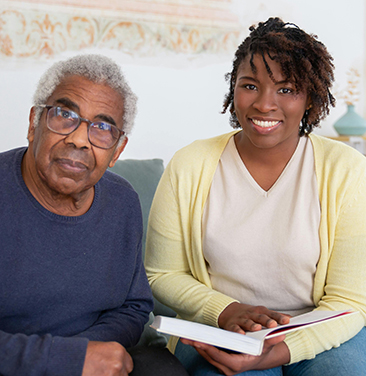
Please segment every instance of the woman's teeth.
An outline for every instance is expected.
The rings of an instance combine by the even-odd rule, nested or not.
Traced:
[[[279,121],[262,121],[254,119],[251,119],[254,124],[261,127],[265,128],[272,127],[279,123]]]

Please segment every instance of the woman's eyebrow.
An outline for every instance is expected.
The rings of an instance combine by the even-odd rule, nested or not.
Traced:
[[[275,81],[276,86],[277,85],[288,84],[293,84],[293,82],[289,80],[283,80],[279,81]]]
[[[248,79],[246,80],[251,80],[255,82],[259,82],[258,81],[255,77],[249,76],[241,76],[237,78],[239,79],[237,80]]]

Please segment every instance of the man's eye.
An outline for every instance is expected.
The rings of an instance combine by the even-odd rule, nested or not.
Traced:
[[[70,114],[70,112],[68,111],[61,111],[61,116],[65,118],[67,118],[71,117]]]
[[[74,115],[74,113],[68,110],[63,110],[65,109],[58,108],[57,111],[57,115],[65,119],[73,118],[76,117],[72,115]]]
[[[111,128],[111,127],[108,123],[100,122],[96,122],[98,123],[93,123],[93,127],[98,129],[99,130],[110,130]]]

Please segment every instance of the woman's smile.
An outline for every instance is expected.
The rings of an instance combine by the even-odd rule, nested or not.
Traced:
[[[277,120],[273,121],[265,120],[260,120],[253,118],[249,119],[251,120],[253,127],[257,132],[263,134],[267,134],[278,128],[281,124],[281,121]]]

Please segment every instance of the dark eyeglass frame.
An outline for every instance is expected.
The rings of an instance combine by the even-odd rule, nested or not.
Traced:
[[[78,123],[76,127],[70,132],[66,133],[62,133],[51,128],[50,128],[48,119],[48,117],[46,122],[47,126],[48,129],[57,134],[64,135],[68,135],[76,131],[82,122],[86,122],[88,125],[87,129],[88,139],[90,143],[91,144],[96,147],[107,150],[111,148],[116,145],[116,143],[120,140],[121,136],[125,135],[125,132],[114,125],[111,124],[107,122],[101,122],[107,124],[113,129],[117,130],[119,134],[118,138],[116,138],[114,142],[111,146],[107,147],[100,146],[95,144],[95,143],[90,140],[90,127],[97,123],[81,117],[74,111],[68,109],[64,111],[67,111],[76,115],[75,119],[78,119]],[[40,108],[47,109],[47,118],[48,116],[49,110],[53,108],[58,108],[62,111],[62,106],[54,106],[50,105],[41,104],[35,106]]]

